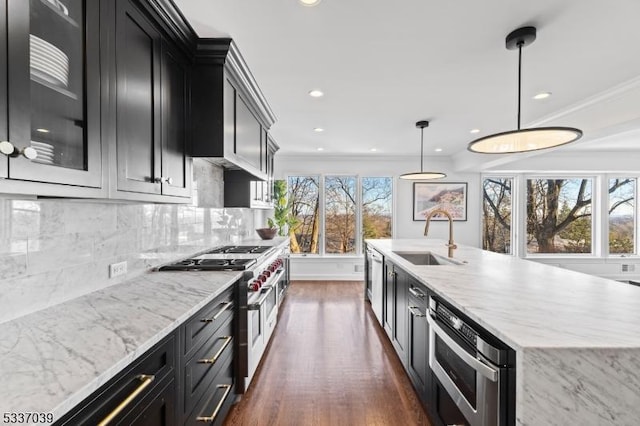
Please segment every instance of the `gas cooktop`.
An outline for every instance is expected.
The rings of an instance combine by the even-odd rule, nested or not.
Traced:
[[[212,259],[206,258],[204,259],[198,258],[188,259],[158,268],[162,271],[178,270],[187,271],[185,270],[195,271],[202,271],[241,270],[245,270],[252,266],[257,262],[253,259]]]
[[[266,252],[273,248],[272,246],[233,246],[229,245],[216,248],[210,251],[206,252],[206,254],[218,254],[216,253],[225,254],[246,254],[250,253],[255,254],[261,254]]]

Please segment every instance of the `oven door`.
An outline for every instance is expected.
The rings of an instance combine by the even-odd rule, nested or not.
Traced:
[[[451,332],[447,332],[447,326],[428,314],[429,330],[429,365],[435,377],[434,384],[434,397],[433,406],[441,422],[447,425],[493,426],[501,424],[500,414],[500,391],[501,369],[493,365]]]
[[[266,310],[265,302],[267,297],[266,293],[259,295],[256,301],[252,302],[250,301],[247,307],[247,359],[248,369],[247,380],[245,385],[247,388],[258,365],[265,347],[265,308]],[[269,288],[270,293],[272,288]]]

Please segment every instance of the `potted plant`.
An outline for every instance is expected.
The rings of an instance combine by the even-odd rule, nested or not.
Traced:
[[[267,220],[269,228],[262,228],[265,229],[276,229],[279,236],[285,236],[286,228],[294,226],[297,222],[296,218],[291,215],[291,205],[288,199],[286,180],[276,180],[275,179],[273,189],[274,213],[273,218],[269,218]]]

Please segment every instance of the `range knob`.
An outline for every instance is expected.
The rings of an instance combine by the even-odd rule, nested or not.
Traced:
[[[258,291],[260,288],[260,282],[256,280],[256,281],[251,282],[249,286],[250,290],[254,291]]]
[[[460,330],[463,324],[462,320],[458,319],[460,318],[453,317],[452,319],[452,323],[453,327],[457,330]]]
[[[277,269],[277,265],[275,264],[271,264],[273,265],[270,265],[268,269],[269,269],[270,272],[275,272]]]
[[[267,269],[267,271],[266,269],[263,273],[266,277],[270,277],[271,275],[271,271]]]

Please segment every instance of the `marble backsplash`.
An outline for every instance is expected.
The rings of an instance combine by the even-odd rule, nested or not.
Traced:
[[[77,297],[129,279],[159,265],[200,252],[212,246],[236,242],[244,238],[256,238],[255,229],[266,224],[265,218],[270,211],[235,208],[211,207],[221,204],[221,170],[197,163],[195,178],[194,205],[139,204],[64,200],[32,200],[0,198],[0,307],[0,323]],[[127,260],[128,274],[109,279],[109,264]]]

